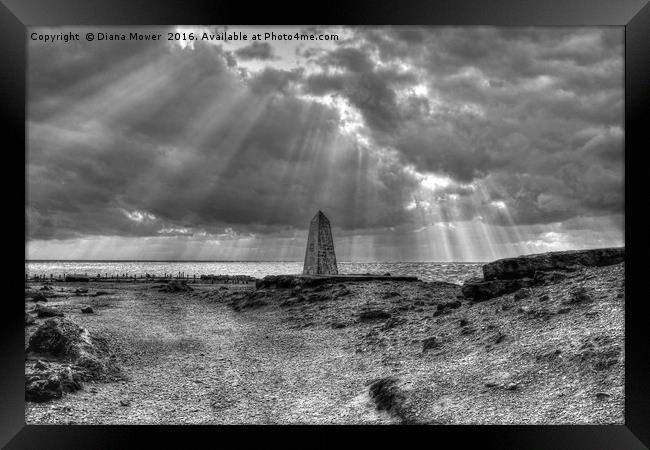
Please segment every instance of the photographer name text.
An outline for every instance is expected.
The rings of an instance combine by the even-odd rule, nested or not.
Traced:
[[[205,32],[200,33],[188,32],[146,33],[139,32],[119,33],[92,32],[84,33],[75,33],[71,32],[52,34],[34,32],[30,34],[31,40],[49,43],[79,41],[83,39],[87,41],[155,41],[167,40],[174,41],[221,41],[225,42],[234,41],[321,41],[338,40],[338,35],[334,34],[292,33],[283,33],[267,32],[251,34],[239,31],[225,32]]]

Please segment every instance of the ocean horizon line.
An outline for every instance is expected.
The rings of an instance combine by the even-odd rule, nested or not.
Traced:
[[[64,262],[113,263],[133,263],[137,262],[148,263],[301,263],[304,261],[298,260],[157,260],[123,259],[32,259],[25,259],[26,263]],[[485,264],[487,261],[394,261],[376,260],[378,261],[339,261],[339,263],[346,264],[377,264],[424,263],[435,263],[440,264],[444,263],[459,264]]]

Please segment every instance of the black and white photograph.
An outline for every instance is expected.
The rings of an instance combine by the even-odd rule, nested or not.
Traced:
[[[620,26],[178,26],[27,26],[25,190],[25,421],[27,425],[334,424],[522,425],[625,425],[625,28]]]

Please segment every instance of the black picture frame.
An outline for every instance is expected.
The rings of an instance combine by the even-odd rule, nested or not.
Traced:
[[[24,341],[21,329],[22,316],[17,299],[21,292],[22,273],[6,271],[5,321],[0,348],[0,409],[0,443],[8,449],[29,448],[129,448],[146,446],[156,441],[172,446],[187,446],[196,438],[207,438],[213,446],[228,446],[226,438],[237,439],[239,447],[277,434],[284,446],[336,446],[350,442],[351,432],[386,443],[392,441],[404,444],[416,434],[428,446],[439,446],[442,441],[460,448],[473,444],[484,448],[585,449],[633,449],[650,447],[650,368],[646,329],[646,299],[643,295],[644,263],[648,231],[643,216],[644,203],[635,203],[635,198],[645,194],[641,159],[648,148],[648,95],[650,87],[650,6],[646,0],[466,0],[377,2],[351,1],[304,2],[297,4],[267,2],[254,5],[248,2],[148,0],[130,1],[68,0],[0,0],[0,110],[6,155],[20,158],[20,150],[25,148],[26,50],[27,26],[87,25],[163,25],[215,23],[269,25],[273,23],[367,25],[396,24],[533,26],[625,26],[625,232],[626,248],[625,426],[459,426],[409,427],[321,427],[81,426],[26,426],[24,418]],[[15,183],[5,176],[5,193],[15,204],[17,218],[24,209],[26,195],[16,195]],[[5,161],[5,170],[19,177],[18,161]],[[6,259],[13,268],[21,250],[19,244]],[[19,233],[13,227],[8,232]]]

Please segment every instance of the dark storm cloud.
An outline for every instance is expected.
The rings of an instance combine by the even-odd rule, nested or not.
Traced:
[[[220,47],[196,44],[192,50],[171,46],[148,47],[130,46],[126,50],[91,59],[87,78],[75,77],[65,83],[67,89],[86,93],[75,99],[66,98],[56,91],[35,86],[50,75],[63,78],[66,66],[49,64],[52,60],[42,55],[31,61],[33,90],[30,99],[28,195],[27,219],[29,236],[34,239],[69,238],[87,234],[136,236],[186,234],[185,228],[217,235],[233,224],[241,231],[278,232],[287,227],[304,227],[317,205],[339,218],[336,225],[347,229],[370,227],[407,219],[399,206],[406,201],[411,188],[401,166],[338,134],[339,113],[331,107],[296,97],[291,90],[300,77],[300,71],[267,68],[242,80],[239,73],[230,70],[229,56]],[[132,67],[129,62],[146,53],[150,53],[152,67]],[[355,214],[353,209],[363,210],[367,204],[367,214]],[[341,155],[333,160],[333,150]],[[350,202],[350,192],[357,194]]]
[[[316,209],[323,209],[345,231],[413,224],[417,213],[406,208],[420,188],[420,173],[450,177],[451,185],[437,188],[428,200],[455,207],[438,213],[439,220],[484,218],[494,224],[532,224],[574,220],[578,217],[620,215],[623,207],[622,170],[622,35],[619,29],[522,29],[397,27],[393,28],[354,28],[348,38],[330,46],[302,48],[294,54],[310,62],[299,68],[271,65],[280,59],[278,48],[266,42],[229,50],[195,41],[193,48],[136,41],[48,45],[29,43],[28,203],[27,218],[30,239],[60,239],[88,235],[152,236],[205,232],[221,236],[231,226],[237,233],[280,234],[303,228]],[[360,117],[360,134],[341,132],[341,123],[351,120],[327,98],[343,99]],[[470,184],[476,182],[485,185],[485,199]],[[492,201],[502,201],[508,211],[489,206]]]
[[[395,27],[391,28],[360,28],[337,51],[316,57],[325,70],[308,78],[304,87],[313,94],[334,93],[345,96],[362,114],[375,143],[396,150],[405,163],[413,164],[419,171],[446,174],[462,184],[494,174],[512,189],[503,192],[514,219],[524,223],[549,222],[573,216],[577,210],[599,214],[618,213],[622,208],[622,114],[623,110],[622,71],[622,34],[620,29],[516,29],[472,28],[468,29]],[[403,90],[415,81],[428,90],[423,95]]]

